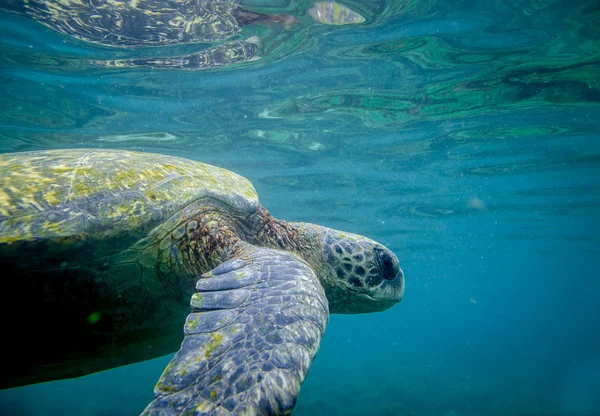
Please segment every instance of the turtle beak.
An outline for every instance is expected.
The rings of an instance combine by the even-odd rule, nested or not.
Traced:
[[[390,302],[390,308],[393,304],[398,303],[403,299],[405,286],[404,279],[404,275],[403,270],[399,268],[397,274],[393,279],[385,280],[382,283],[374,292],[372,296],[375,300],[383,302]]]

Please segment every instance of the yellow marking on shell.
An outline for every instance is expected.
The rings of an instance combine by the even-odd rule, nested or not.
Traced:
[[[8,216],[9,212],[8,207],[10,203],[10,199],[9,194],[5,192],[1,187],[0,190],[0,214],[4,216]]]
[[[75,166],[71,166],[60,164],[62,165],[57,165],[52,167],[51,170],[55,173],[59,174],[60,173],[69,173],[73,172],[76,168]]]
[[[119,218],[127,216],[128,217],[134,214],[136,210],[138,207],[138,203],[134,203],[133,205],[118,205],[114,207],[112,211],[111,211],[106,215],[110,218]]]
[[[47,220],[46,220],[42,226],[44,229],[52,233],[56,233],[56,234],[60,233],[61,229],[61,225],[65,223],[65,220],[57,222],[51,222]]]
[[[0,230],[2,231],[0,234],[0,243],[11,243],[20,241],[25,240],[33,240],[34,237],[31,231],[31,218],[22,218],[23,224],[18,224],[17,226],[13,226],[10,219],[4,222],[0,223]]]
[[[8,244],[21,241],[28,239],[32,239],[32,237],[30,236],[25,238],[22,236],[9,236],[5,237],[0,237],[0,243],[6,243]]]
[[[109,5],[115,7],[121,7],[125,5],[125,2],[113,0],[105,0],[107,5]]]
[[[63,201],[60,197],[60,195],[57,190],[52,188],[47,191],[45,195],[45,200],[49,206],[53,206],[58,205]]]
[[[41,211],[43,210],[43,207],[35,200],[33,196],[28,195],[23,197],[22,196],[20,205],[26,208],[29,204],[30,205]]]

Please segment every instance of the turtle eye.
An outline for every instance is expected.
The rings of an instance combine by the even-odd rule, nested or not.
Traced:
[[[387,280],[393,280],[399,272],[399,267],[398,263],[389,253],[384,250],[380,248],[375,248],[375,257],[379,266],[381,273],[382,277]]]

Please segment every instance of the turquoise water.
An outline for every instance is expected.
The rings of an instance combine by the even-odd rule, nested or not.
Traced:
[[[24,18],[5,13],[0,16],[0,85],[0,152],[57,148],[94,147],[151,151],[190,158],[221,166],[241,174],[253,181],[263,204],[278,218],[316,223],[369,236],[387,245],[399,256],[407,281],[404,301],[383,314],[332,316],[318,355],[303,386],[294,415],[591,416],[600,414],[600,309],[598,305],[600,237],[600,7],[597,1],[379,1],[345,2],[368,18],[361,26],[319,26],[305,13],[312,3],[286,0],[242,2],[268,13],[290,13],[300,21],[289,29],[276,25],[246,26],[241,39],[257,33],[263,41],[260,60],[217,70],[189,71],[102,67],[93,61],[192,52],[206,45],[192,45],[130,51],[94,46],[66,37]],[[152,398],[152,388],[171,357],[165,357],[80,378],[0,391],[1,415],[136,415]]]

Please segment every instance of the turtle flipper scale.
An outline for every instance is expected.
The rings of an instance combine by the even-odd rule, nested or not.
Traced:
[[[239,415],[244,414],[267,415],[282,415],[291,413],[294,406],[302,383],[316,354],[328,320],[328,304],[323,290],[313,270],[302,260],[292,253],[256,247],[248,245],[237,257],[224,263],[205,275],[197,283],[197,291],[191,302],[193,310],[187,318],[184,331],[185,337],[180,349],[165,370],[155,389],[156,397],[144,411],[143,415]]]

